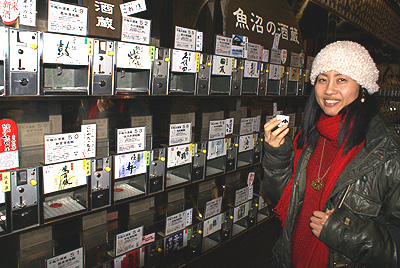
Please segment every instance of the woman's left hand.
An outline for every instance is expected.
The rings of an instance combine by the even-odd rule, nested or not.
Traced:
[[[326,212],[319,211],[315,211],[314,210],[313,215],[310,220],[310,226],[313,234],[318,238],[320,235],[322,228],[326,221],[333,212],[334,210],[335,209],[329,210],[327,208]]]

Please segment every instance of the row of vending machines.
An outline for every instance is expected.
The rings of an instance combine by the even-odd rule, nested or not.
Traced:
[[[115,206],[85,214],[77,221],[76,217],[19,233],[16,253],[18,258],[10,260],[4,255],[5,264],[16,265],[16,260],[19,267],[63,267],[72,263],[78,267],[179,267],[176,263],[180,264],[189,262],[202,254],[214,249],[271,217],[273,213],[268,200],[264,199],[260,189],[259,179],[262,174],[260,165],[247,167],[238,171],[202,181],[191,186],[166,191],[158,195],[150,195]],[[84,210],[85,203],[77,203],[85,198],[81,191],[75,188],[73,196],[65,192],[56,196],[44,196],[43,207],[45,220],[49,217],[70,215],[72,207],[79,207]],[[21,212],[12,211],[12,223],[18,222],[25,223],[24,217],[39,219],[33,212],[41,210],[40,206],[31,209],[26,203],[26,216]],[[51,210],[64,207],[63,214],[52,214]],[[97,199],[100,195],[89,193],[89,198]],[[26,170],[32,174],[38,170]],[[13,228],[22,228],[25,226],[18,225]],[[34,178],[27,176],[27,180],[34,180]],[[22,198],[22,202],[28,201]],[[36,199],[37,205],[40,199]]]
[[[308,94],[310,85],[308,77],[309,71],[298,66],[287,66],[265,62],[208,54],[198,52],[152,46],[116,41],[98,39],[46,32],[31,31],[6,27],[0,27],[0,36],[3,41],[0,47],[0,95],[7,96],[62,95],[77,94],[92,95],[142,94],[149,95],[185,94],[196,95],[209,95],[213,94],[232,95],[299,95]]]
[[[209,140],[197,143],[189,143],[152,149],[148,151],[140,151],[124,153],[89,159],[82,159],[30,168],[13,170],[0,173],[3,192],[0,201],[1,210],[0,223],[0,231],[4,234],[27,228],[69,216],[75,213],[95,210],[162,192],[185,184],[205,180],[214,176],[232,172],[240,168],[260,163],[262,156],[263,142],[259,132],[243,135],[233,135],[218,139]],[[5,186],[10,188],[4,192]]]

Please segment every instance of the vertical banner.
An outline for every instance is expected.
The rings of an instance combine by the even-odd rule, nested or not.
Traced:
[[[0,129],[1,133],[0,144],[0,171],[11,170],[19,167],[18,154],[18,133],[17,126],[15,122],[9,119],[2,119],[0,122]]]

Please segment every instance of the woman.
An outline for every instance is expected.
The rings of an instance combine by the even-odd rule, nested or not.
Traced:
[[[314,88],[306,105],[304,113],[304,120],[293,142],[286,136],[289,130],[286,125],[276,128],[280,122],[276,117],[265,124],[265,147],[263,189],[272,202],[278,203],[275,210],[284,227],[280,238],[273,250],[273,267],[400,267],[400,139],[393,129],[388,127],[378,113],[377,103],[373,95],[379,88],[377,84],[379,73],[367,50],[359,44],[348,41],[338,41],[327,46],[318,53],[313,63],[310,78]]]

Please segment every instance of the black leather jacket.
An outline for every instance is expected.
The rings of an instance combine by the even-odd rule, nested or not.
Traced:
[[[319,238],[323,242],[327,245],[330,253],[328,267],[400,267],[400,138],[393,129],[388,127],[380,116],[376,116],[372,121],[366,136],[365,144],[359,153],[348,165],[339,177],[323,210],[336,208],[324,225]],[[307,162],[312,152],[311,148],[306,147],[300,157],[293,184],[295,191],[292,192],[287,219],[280,238],[274,248],[273,266],[291,268],[291,235],[304,198]],[[287,137],[284,144],[276,149],[264,143],[265,153],[263,160],[264,175],[263,184],[264,191],[272,202],[277,203],[292,173],[293,149],[293,142]],[[343,204],[338,208],[339,203]]]

